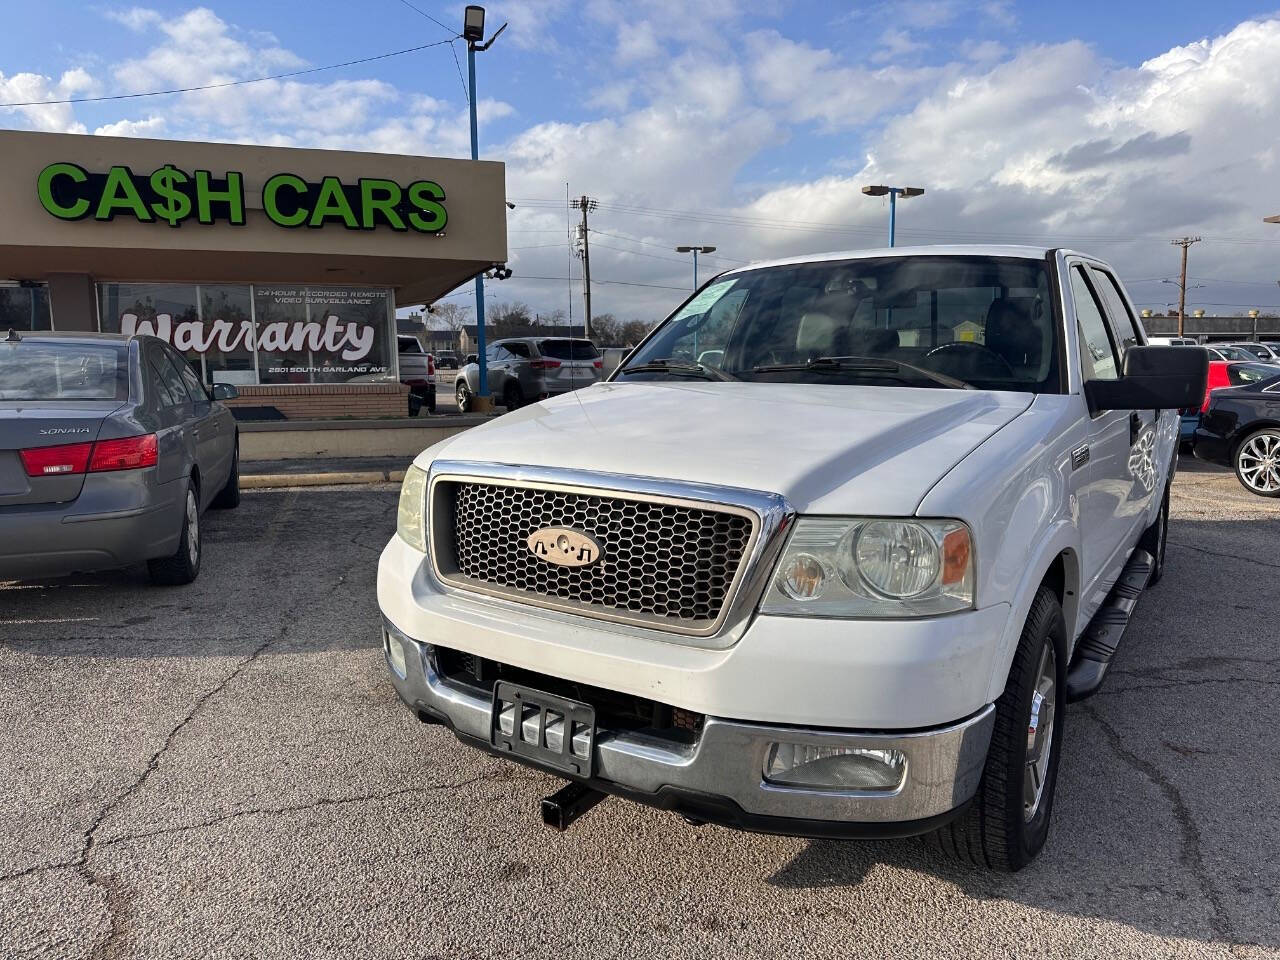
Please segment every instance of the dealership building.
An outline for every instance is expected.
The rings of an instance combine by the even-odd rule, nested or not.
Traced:
[[[242,406],[274,407],[289,418],[403,415],[406,390],[398,381],[395,307],[427,303],[507,257],[504,164],[494,162],[355,152],[7,131],[0,133],[0,335],[8,329],[155,333],[186,354],[207,383],[233,383]]]

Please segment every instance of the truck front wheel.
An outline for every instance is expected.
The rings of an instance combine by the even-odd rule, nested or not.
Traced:
[[[1040,586],[1022,632],[1004,692],[996,702],[996,717],[984,772],[975,797],[963,815],[930,836],[932,845],[950,858],[989,868],[1013,873],[1028,864],[1042,848],[1047,837],[1055,787],[1062,736],[1066,657],[1065,625],[1060,603],[1051,588]]]

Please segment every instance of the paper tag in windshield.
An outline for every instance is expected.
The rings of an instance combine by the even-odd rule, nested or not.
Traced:
[[[713,284],[702,291],[686,304],[672,320],[678,320],[705,313],[711,309],[737,282],[737,277]]]

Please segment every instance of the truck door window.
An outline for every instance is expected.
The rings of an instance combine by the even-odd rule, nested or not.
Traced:
[[[1115,348],[1108,330],[1102,309],[1085,277],[1083,269],[1079,266],[1071,268],[1071,283],[1076,310],[1080,347],[1081,366],[1085,380],[1113,380],[1119,377],[1119,365]]]
[[[1106,307],[1112,331],[1119,345],[1122,359],[1129,347],[1141,343],[1135,321],[1120,290],[1117,282],[1112,275],[1096,267],[1091,267],[1090,271],[1093,277],[1095,285],[1101,296]]]

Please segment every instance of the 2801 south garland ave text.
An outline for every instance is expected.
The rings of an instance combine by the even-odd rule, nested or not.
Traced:
[[[105,174],[90,172],[71,162],[55,162],[43,167],[37,178],[37,193],[43,208],[57,219],[111,221],[118,215],[131,216],[141,222],[164,222],[175,228],[192,218],[206,226],[220,221],[239,226],[246,224],[244,174],[229,170],[219,179],[207,170],[185,171],[169,163],[147,175],[134,173],[127,165],[111,166]],[[291,173],[278,173],[265,180],[261,192],[261,207],[268,219],[280,226],[320,228],[331,224],[354,230],[373,230],[382,225],[398,232],[443,233],[448,219],[443,188],[433,180],[417,180],[403,187],[397,181],[380,178],[361,178],[351,185],[332,175],[313,182]]]

